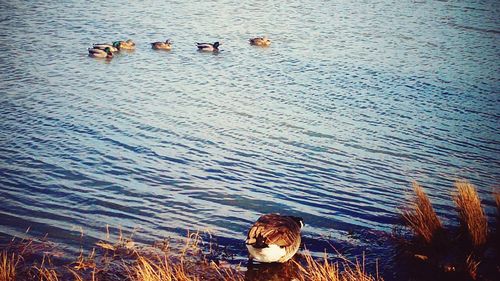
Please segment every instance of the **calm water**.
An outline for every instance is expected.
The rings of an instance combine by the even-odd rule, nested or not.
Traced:
[[[138,238],[149,241],[173,235],[184,235],[186,230],[209,229],[235,251],[244,254],[242,240],[249,225],[262,213],[277,212],[302,216],[307,224],[304,233],[307,246],[322,251],[320,241],[326,236],[339,246],[366,240],[366,231],[389,232],[397,221],[397,208],[404,204],[411,180],[417,179],[427,188],[440,214],[454,222],[453,206],[449,199],[454,179],[465,178],[477,185],[490,213],[494,204],[489,193],[500,181],[499,1],[422,1],[401,4],[406,1],[247,1],[148,1],[124,5],[121,1],[46,1],[42,3],[0,1],[0,66],[0,233],[19,236],[29,225],[33,234],[45,234],[70,245],[82,228],[88,239],[103,239],[106,224],[129,231],[139,226]],[[93,43],[130,39],[138,43],[136,52],[118,54],[112,61],[88,58],[86,49]],[[193,42],[221,40],[224,44],[219,55],[198,53]],[[274,45],[266,49],[248,46],[248,37],[268,34]],[[173,39],[175,50],[168,52],[152,51],[148,42]]]

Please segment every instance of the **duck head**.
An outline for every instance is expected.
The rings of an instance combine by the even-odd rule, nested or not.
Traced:
[[[109,58],[113,57],[113,53],[112,53],[110,48],[108,47],[107,46],[104,50],[107,54],[107,58]]]
[[[304,224],[304,221],[302,217],[292,216],[287,216],[290,218],[296,223],[301,227],[299,228],[303,228]]]

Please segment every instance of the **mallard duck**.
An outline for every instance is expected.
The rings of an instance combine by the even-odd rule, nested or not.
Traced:
[[[245,242],[248,250],[250,260],[255,260],[264,263],[277,262],[282,263],[287,261],[295,255],[299,248],[301,241],[300,231],[304,224],[302,218],[293,216],[284,216],[277,214],[268,214],[260,217],[252,226],[248,231],[247,238]]]
[[[119,45],[118,42],[114,42],[113,44],[105,43],[101,43],[93,44],[93,48],[95,49],[99,49],[104,51],[105,48],[109,48],[111,52],[117,52],[119,51],[118,46]]]
[[[113,57],[113,53],[112,53],[110,48],[108,47],[107,47],[103,50],[95,48],[88,48],[89,56],[97,58],[111,58]]]
[[[135,43],[130,39],[126,40],[128,41],[117,41],[113,42],[113,45],[114,47],[116,42],[118,49],[131,50],[135,50]]]
[[[250,39],[249,40],[250,44],[252,45],[265,47],[270,46],[271,42],[268,38],[264,36],[265,37],[258,37]]]
[[[219,43],[221,42],[214,42],[213,44],[209,43],[196,43],[199,51],[214,52],[215,52],[219,51],[218,47],[223,44]]]
[[[171,50],[172,48],[172,41],[169,39],[168,39],[164,42],[155,42],[151,43],[153,49],[160,50]]]

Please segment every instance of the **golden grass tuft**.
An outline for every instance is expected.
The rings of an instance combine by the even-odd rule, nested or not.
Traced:
[[[421,186],[415,181],[413,183],[413,187],[415,194],[414,200],[411,204],[410,210],[403,211],[403,218],[407,224],[417,236],[421,237],[427,243],[431,243],[437,232],[443,229],[441,222],[435,212],[429,199]]]
[[[184,247],[180,251],[179,255],[168,253],[162,256],[157,255],[154,259],[143,256],[139,252],[134,266],[127,268],[130,281],[197,281],[201,280],[242,281],[244,280],[242,273],[231,267],[224,268],[213,262],[210,262],[206,259],[200,246],[203,242],[199,233],[190,233],[185,241]]]
[[[16,274],[18,265],[20,261],[20,256],[14,253],[9,253],[3,250],[0,254],[0,281],[15,281],[16,279]]]
[[[304,253],[305,264],[303,265],[295,261],[299,269],[300,273],[298,280],[301,281],[384,281],[378,274],[374,275],[366,273],[364,257],[362,262],[356,261],[355,263],[351,262],[344,258],[341,259],[345,260],[340,264],[336,262],[329,261],[326,252],[323,258],[319,260],[315,260],[309,252]]]
[[[466,181],[457,181],[455,184],[457,192],[454,196],[454,200],[456,204],[459,216],[459,219],[462,226],[467,232],[474,247],[478,247],[483,245],[486,243],[488,234],[488,225],[487,218],[481,205],[480,199],[474,186]]]
[[[162,259],[159,258],[158,261],[154,262],[144,257],[139,257],[135,266],[130,273],[130,279],[136,281],[169,281],[176,280],[180,281],[189,280],[189,279],[186,275],[184,268],[181,266],[176,266],[171,263],[166,257]]]

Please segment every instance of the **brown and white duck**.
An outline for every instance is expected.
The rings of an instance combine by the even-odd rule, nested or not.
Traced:
[[[248,231],[247,238],[245,242],[249,253],[249,259],[264,263],[270,263],[274,262],[283,263],[293,257],[298,250],[301,242],[301,229],[304,225],[302,218],[293,216],[285,216],[277,214],[267,214],[260,217],[252,226]]]

